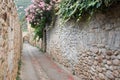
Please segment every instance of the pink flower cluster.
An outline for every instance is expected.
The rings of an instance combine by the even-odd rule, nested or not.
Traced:
[[[59,2],[61,0],[51,0],[49,4],[45,3],[44,0],[32,0],[32,4],[28,7],[25,9],[26,15],[25,13],[26,17],[26,20],[29,22],[31,22],[36,19],[36,15],[39,13],[41,15],[42,15],[44,11],[51,11],[54,4]]]

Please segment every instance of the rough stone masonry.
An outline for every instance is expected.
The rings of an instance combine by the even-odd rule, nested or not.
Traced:
[[[79,22],[75,22],[74,20],[69,21],[63,25],[62,21],[58,17],[55,23],[55,26],[51,28],[47,31],[47,53],[48,53],[57,61],[70,69],[73,74],[77,75],[83,79],[84,80],[120,80],[120,4],[114,6],[112,6],[108,9],[100,12],[95,13],[91,20],[87,21],[86,20],[82,20]]]
[[[16,80],[17,73],[18,69],[18,62],[20,58],[21,46],[21,31],[18,19],[18,17],[15,5],[13,1],[14,0],[0,0],[0,80]]]

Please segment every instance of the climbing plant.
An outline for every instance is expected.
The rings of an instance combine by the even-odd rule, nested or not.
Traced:
[[[120,1],[118,0],[62,0],[59,6],[59,10],[58,14],[61,15],[59,16],[63,18],[61,19],[68,21],[69,19],[73,19],[80,20],[83,15],[87,15],[86,14],[90,16],[98,9],[101,8],[108,7],[113,3],[117,1]]]
[[[32,0],[32,4],[27,8],[25,9],[26,15],[26,20],[32,25],[30,26],[34,28],[35,36],[34,38],[36,39],[38,36],[38,38],[42,38],[43,36],[43,31],[47,23],[49,25],[52,19],[52,15],[53,7],[55,4],[56,2],[57,4],[58,0]]]
[[[46,25],[47,24],[49,25],[51,23],[52,19],[52,15],[54,11],[54,8],[55,4],[60,2],[60,4],[58,6],[57,14],[64,20],[62,21],[67,21],[71,19],[80,20],[81,18],[85,18],[82,16],[86,15],[90,15],[89,16],[93,15],[93,14],[96,10],[101,9],[107,7],[120,0],[32,0],[32,4],[29,7],[25,9],[26,13],[26,19],[31,25],[35,30],[35,40],[37,37],[42,38],[43,36],[43,32]]]

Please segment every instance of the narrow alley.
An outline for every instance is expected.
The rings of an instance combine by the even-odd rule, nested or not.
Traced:
[[[120,0],[0,0],[0,80],[120,80]]]
[[[38,48],[34,47],[27,43],[24,43],[23,47],[22,62],[21,78],[23,80],[81,80],[77,78],[70,74],[65,70],[56,64],[56,63],[51,60],[51,58],[50,58],[41,52],[40,52]]]

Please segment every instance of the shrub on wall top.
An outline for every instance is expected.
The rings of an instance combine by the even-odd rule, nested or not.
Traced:
[[[63,20],[75,19],[78,20],[84,15],[86,14],[90,16],[91,15],[99,8],[104,7],[109,7],[113,2],[120,1],[118,0],[62,0],[59,6],[59,10],[58,15],[59,13],[60,17],[62,17]]]

